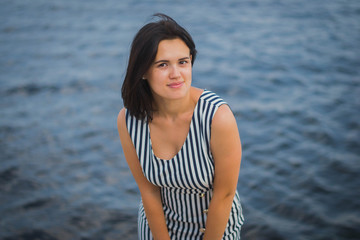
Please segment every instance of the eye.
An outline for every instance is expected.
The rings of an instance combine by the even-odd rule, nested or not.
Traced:
[[[179,62],[181,65],[187,64],[189,62],[187,60],[183,60]]]
[[[157,65],[159,68],[162,68],[167,66],[167,64],[165,63],[161,63]]]

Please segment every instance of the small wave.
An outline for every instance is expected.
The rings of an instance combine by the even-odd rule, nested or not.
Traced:
[[[38,94],[45,91],[56,92],[60,91],[59,87],[53,86],[42,86],[35,84],[31,83],[23,86],[19,86],[11,88],[6,91],[6,95],[13,95],[20,94],[29,96]]]
[[[49,198],[45,198],[43,199],[39,199],[31,202],[24,205],[23,208],[27,210],[36,208],[40,208],[48,204],[53,200]]]
[[[55,237],[42,230],[31,230],[21,233],[16,234],[18,235],[13,236],[9,236],[4,238],[4,240],[27,240],[31,239],[48,240],[58,240]]]
[[[13,167],[6,169],[0,172],[0,187],[3,184],[8,183],[12,181],[17,178],[18,168],[19,167]]]

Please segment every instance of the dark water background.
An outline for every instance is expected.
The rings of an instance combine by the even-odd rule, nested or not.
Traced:
[[[122,105],[120,90],[128,56],[129,46],[136,31],[156,12],[163,12],[173,17],[193,35],[199,54],[194,66],[194,85],[214,91],[224,98],[231,106],[236,116],[243,144],[243,159],[238,185],[246,219],[241,239],[360,239],[360,194],[359,190],[360,150],[360,0],[309,1],[291,0],[146,1],[116,0],[94,1],[0,0],[0,104],[1,108],[0,131],[0,239],[38,239],[42,240],[65,239],[136,239],[136,222],[139,193],[124,158],[116,128],[116,116]]]

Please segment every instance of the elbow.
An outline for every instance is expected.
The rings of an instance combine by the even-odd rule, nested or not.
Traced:
[[[154,199],[155,197],[155,199],[160,197],[160,190],[159,188],[154,186],[155,187],[140,189],[140,194],[142,199],[144,200],[149,199]]]
[[[213,198],[218,200],[219,201],[224,202],[228,202],[232,201],[235,195],[235,191],[237,190],[227,190],[225,191],[214,191]]]
[[[231,191],[227,192],[228,193],[224,194],[223,199],[225,201],[232,201],[235,195],[235,191],[233,191],[229,192]]]

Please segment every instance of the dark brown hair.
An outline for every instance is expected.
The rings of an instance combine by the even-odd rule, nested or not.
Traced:
[[[196,52],[195,44],[190,34],[173,19],[166,15],[157,13],[159,14],[152,15],[160,18],[159,21],[149,23],[142,27],[135,36],[132,43],[131,48],[128,65],[121,91],[124,105],[128,110],[130,114],[138,119],[151,121],[153,110],[153,99],[151,90],[147,81],[142,79],[144,75],[148,70],[155,59],[160,41],[165,40],[169,40],[177,38],[181,39],[189,47],[192,58],[192,64],[194,63],[197,51]]]

